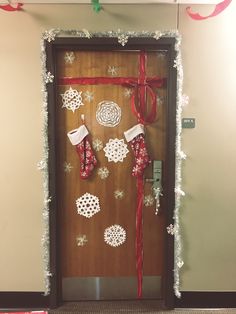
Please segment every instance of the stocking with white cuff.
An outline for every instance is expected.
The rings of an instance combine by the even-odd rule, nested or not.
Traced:
[[[75,129],[67,133],[68,137],[73,145],[76,146],[76,150],[78,155],[80,159],[80,176],[83,180],[84,179],[88,178],[91,174],[93,170],[97,163],[96,157],[95,156],[91,145],[89,141],[88,136],[89,133],[85,125],[81,125],[78,129]]]

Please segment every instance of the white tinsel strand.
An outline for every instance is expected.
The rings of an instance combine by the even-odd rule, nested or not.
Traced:
[[[43,224],[44,230],[42,238],[43,263],[44,265],[44,286],[45,284],[44,294],[47,295],[50,293],[50,278],[51,274],[50,269],[50,253],[49,246],[50,242],[49,231],[49,206],[50,198],[49,193],[48,156],[49,149],[48,140],[48,97],[46,85],[48,81],[49,76],[46,67],[46,57],[44,39],[50,41],[55,39],[53,31],[49,32],[45,34],[49,37],[47,39],[44,32],[41,42],[41,53],[42,75],[43,80],[42,85],[42,94],[43,100],[42,109],[43,127],[42,131],[43,137],[43,164],[44,166],[42,170],[43,172],[43,184],[44,204],[42,216],[43,218]]]

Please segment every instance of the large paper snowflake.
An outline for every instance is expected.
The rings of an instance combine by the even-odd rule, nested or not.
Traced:
[[[115,224],[105,229],[104,234],[104,241],[109,245],[113,247],[116,247],[124,243],[126,239],[126,232],[124,228],[119,225]]]
[[[119,124],[119,123],[121,119],[121,109],[117,104],[112,101],[105,101],[107,100],[103,101],[98,104],[98,108],[96,112],[96,118],[99,124],[100,124],[107,127],[114,127]]]
[[[114,138],[116,139],[110,139],[103,150],[105,151],[105,155],[108,159],[109,162],[114,161],[115,163],[119,161],[122,162],[123,162],[123,160],[126,156],[129,151],[126,144],[124,143],[124,139],[120,139]]]
[[[79,214],[85,217],[90,218],[95,214],[100,211],[100,208],[99,201],[98,197],[93,195],[89,193],[86,193],[80,197],[76,200],[77,210],[78,214]]]
[[[79,92],[71,87],[67,90],[66,90],[64,94],[61,94],[63,104],[62,108],[64,107],[68,109],[68,110],[72,110],[73,112],[81,106],[85,104],[82,103],[82,95],[81,97],[82,92]]]
[[[95,139],[92,141],[92,145],[95,151],[99,151],[102,150],[103,146],[103,144],[101,140],[99,139]]]
[[[107,167],[100,167],[98,170],[98,174],[100,178],[104,180],[105,179],[109,176],[109,171]]]

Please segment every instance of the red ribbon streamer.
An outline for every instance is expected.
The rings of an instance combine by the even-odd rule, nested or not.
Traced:
[[[11,4],[4,5],[0,5],[0,9],[2,9],[6,11],[18,11],[22,10],[23,3],[18,3],[16,4],[18,5],[14,6]]]
[[[136,219],[136,267],[137,273],[138,287],[137,292],[138,298],[142,298],[142,292],[143,272],[143,207],[144,189],[143,176],[139,176],[138,178],[137,176],[137,198]]]
[[[133,88],[133,92],[131,98],[131,107],[132,111],[137,117],[139,122],[145,124],[154,122],[156,118],[157,99],[156,94],[153,89],[155,87],[159,88],[165,86],[166,82],[166,78],[154,77],[146,78],[146,55],[145,51],[140,53],[139,72],[139,77],[82,77],[84,78],[76,77],[65,77],[59,79],[59,85],[72,85],[76,84],[81,85],[95,85],[102,84],[121,85],[126,87]],[[151,110],[149,115],[145,118],[146,98],[148,92],[150,94],[151,102]],[[135,99],[137,97],[139,101],[136,106]]]
[[[69,77],[59,78],[59,85],[71,85],[75,84],[82,85],[93,85],[102,84],[121,85],[127,87],[133,88],[133,92],[131,98],[131,107],[132,111],[140,123],[145,124],[154,122],[156,118],[157,98],[153,87],[164,87],[166,83],[166,78],[152,77],[150,78],[146,77],[146,64],[147,54],[141,50],[139,60],[139,77],[86,77],[82,78],[76,77],[75,78]],[[143,268],[143,204],[144,190],[143,175],[138,177],[137,178],[137,196],[136,219],[136,264],[138,287],[137,291],[138,299],[142,297]],[[149,114],[145,118],[147,93],[149,93],[151,100],[151,109]],[[138,106],[135,101],[137,97],[138,101]]]
[[[232,0],[225,0],[216,5],[214,10],[211,14],[207,16],[203,16],[198,13],[194,13],[191,11],[191,7],[187,7],[186,9],[187,13],[192,19],[197,20],[202,20],[210,18],[218,15],[219,14],[228,7]]]

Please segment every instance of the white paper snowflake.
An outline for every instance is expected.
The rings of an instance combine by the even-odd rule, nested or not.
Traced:
[[[157,99],[157,105],[159,106],[163,105],[164,99],[164,97],[162,96],[157,95],[156,101]]]
[[[113,66],[110,66],[109,64],[108,68],[107,73],[108,71],[108,74],[112,76],[116,76],[118,74],[118,70],[117,67]]]
[[[84,99],[90,103],[94,98],[93,92],[87,91],[85,92],[84,93]]]
[[[42,160],[38,162],[37,165],[37,169],[41,171],[41,170],[45,170],[47,168],[47,164],[45,160]]]
[[[99,198],[89,193],[86,193],[80,197],[76,200],[77,210],[78,214],[79,214],[87,218],[91,218],[92,216],[100,211]]]
[[[105,229],[104,234],[104,242],[113,247],[116,247],[124,243],[126,239],[126,232],[124,228],[122,226],[115,224]]]
[[[121,109],[117,104],[112,101],[108,101],[104,100],[98,104],[98,107],[96,113],[96,118],[98,123],[104,126],[109,127],[114,127],[120,123],[121,117]]]
[[[65,63],[70,64],[72,64],[73,63],[75,59],[75,55],[73,51],[69,51],[71,52],[66,52],[64,56]]]
[[[97,152],[102,150],[103,146],[103,144],[101,140],[100,139],[96,139],[92,141],[92,145],[95,151],[97,151]]]
[[[86,29],[82,29],[83,33],[84,33],[85,37],[90,39],[92,37],[92,33],[91,35],[90,32]]]
[[[114,138],[116,139],[110,139],[103,150],[105,151],[105,155],[108,159],[109,162],[114,161],[115,163],[119,161],[122,162],[123,162],[123,160],[126,156],[129,151],[127,148],[127,146],[124,142],[124,139],[120,139]]]
[[[162,36],[162,32],[160,31],[155,31],[153,38],[155,38],[157,40]]]
[[[73,169],[73,167],[70,163],[66,162],[64,162],[64,172],[68,173],[72,171],[71,170]]]
[[[171,224],[168,226],[167,226],[166,230],[167,228],[167,233],[171,235],[174,235],[176,231],[175,226],[172,224]]]
[[[47,72],[44,77],[45,82],[46,84],[51,83],[52,83],[54,79],[54,75],[51,74],[51,72]]]
[[[128,41],[128,37],[129,38],[126,34],[122,34],[118,35],[118,43],[119,43],[123,46],[125,46]]]
[[[130,98],[133,92],[132,89],[128,88],[125,88],[123,93],[126,98]]]
[[[146,207],[151,206],[154,204],[154,198],[150,193],[148,196],[147,194],[144,198],[144,204]]]
[[[54,41],[55,39],[55,38],[59,32],[59,30],[55,29],[49,29],[51,30],[46,30],[43,34],[43,39],[48,41],[49,42]]]
[[[68,110],[72,110],[73,112],[81,106],[85,104],[82,103],[82,95],[81,97],[82,92],[79,92],[71,87],[67,90],[66,90],[64,94],[61,94],[63,104],[62,108],[67,108]]]
[[[109,176],[109,171],[107,167],[100,167],[98,170],[98,174],[100,178],[104,180],[105,179]]]
[[[77,246],[82,246],[87,245],[85,244],[89,241],[88,240],[85,234],[81,235],[78,235],[76,238]]]
[[[115,190],[114,193],[114,197],[119,200],[124,198],[124,194],[125,194],[123,190]]]

